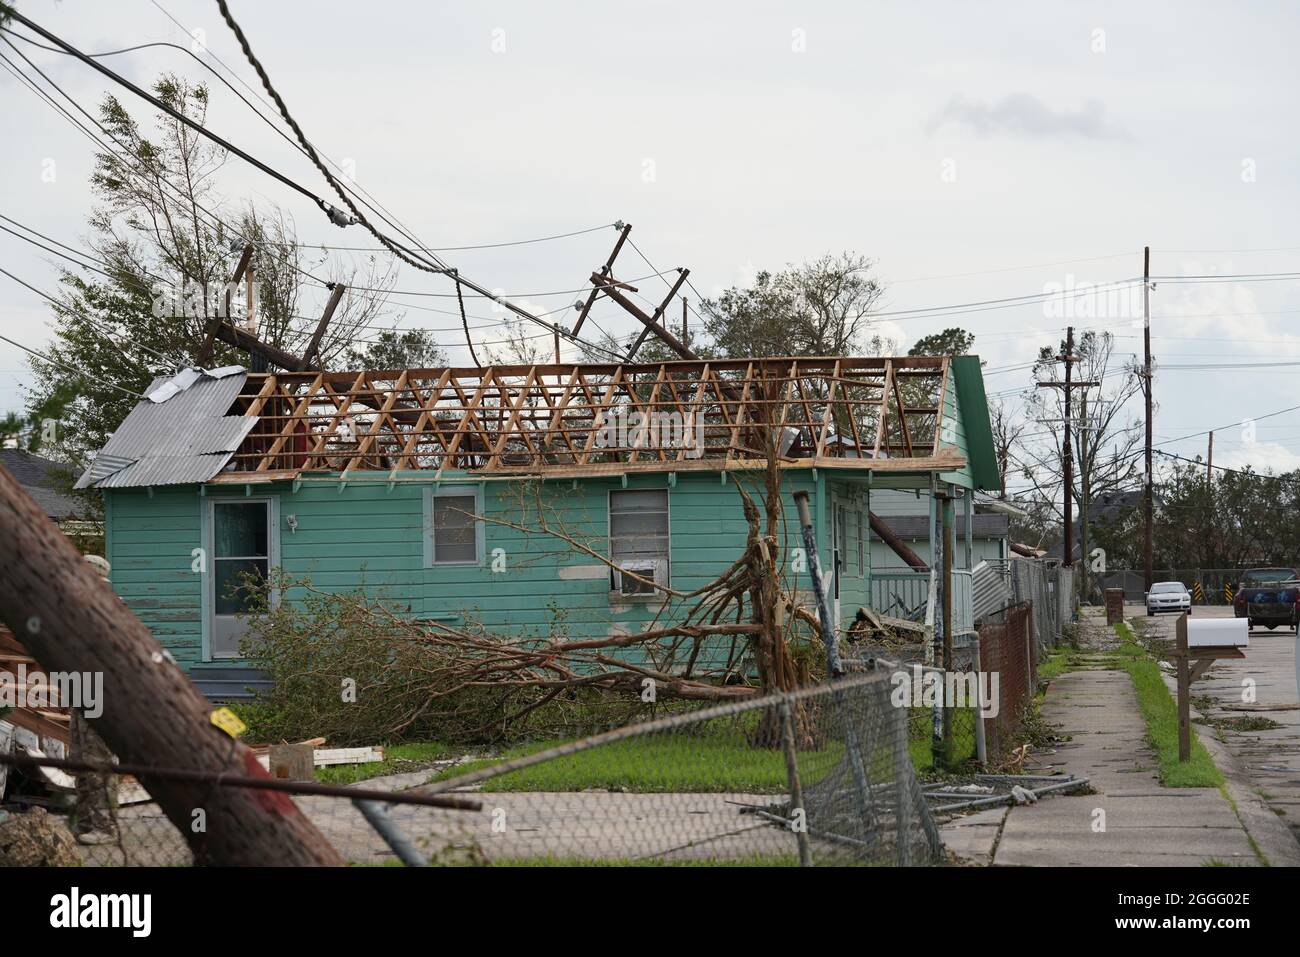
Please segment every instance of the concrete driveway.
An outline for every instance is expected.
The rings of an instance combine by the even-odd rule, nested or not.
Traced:
[[[1253,629],[1245,659],[1217,661],[1192,687],[1192,708],[1214,727],[1212,733],[1204,724],[1197,729],[1208,747],[1217,742],[1228,757],[1214,756],[1227,775],[1259,795],[1271,811],[1287,824],[1293,834],[1300,838],[1300,695],[1297,688],[1296,658],[1297,638],[1289,629]],[[1126,614],[1145,623],[1150,633],[1173,641],[1176,615],[1146,618],[1143,605],[1126,606]],[[1230,606],[1196,606],[1191,617],[1231,618]]]

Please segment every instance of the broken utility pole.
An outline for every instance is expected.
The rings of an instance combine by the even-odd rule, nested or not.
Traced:
[[[233,302],[231,288],[247,275],[249,280],[248,300],[251,304],[253,296],[252,289],[251,262],[255,247],[250,243],[245,245],[223,297],[224,315],[219,314],[210,318],[204,332],[204,338],[196,357],[196,364],[202,367],[210,363],[215,340],[218,336],[218,330],[231,319]]]
[[[618,243],[604,267],[590,275],[593,288],[574,328],[575,334],[597,296],[602,293],[643,324],[645,328],[628,356],[629,360],[648,333],[653,333],[672,351],[685,360],[699,361],[701,357],[688,346],[687,302],[683,297],[683,338],[679,339],[660,321],[667,306],[685,280],[688,271],[683,267],[678,281],[653,316],[649,315],[619,290],[629,288],[612,275],[612,263],[632,227],[628,224],[623,226]],[[870,528],[910,567],[919,571],[928,571],[928,565],[898,537],[880,517],[868,511]]]

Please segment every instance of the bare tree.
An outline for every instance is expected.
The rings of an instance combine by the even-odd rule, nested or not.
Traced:
[[[1120,361],[1114,356],[1114,336],[1087,331],[1076,344],[1075,380],[1101,383],[1097,386],[1075,390],[1072,400],[1071,443],[1075,468],[1070,494],[1078,513],[1080,553],[1084,560],[1083,581],[1088,577],[1088,516],[1091,503],[1101,494],[1131,490],[1139,479],[1140,463],[1137,453],[1142,439],[1139,420],[1131,416],[1126,404],[1142,389],[1139,369],[1133,356]],[[1010,449],[1009,456],[1023,478],[1030,482],[1037,496],[1049,504],[1058,522],[1064,522],[1061,492],[1063,477],[1064,393],[1059,389],[1037,389],[1027,397],[1027,412],[1044,431],[1025,434],[1017,448]],[[1043,346],[1033,371],[1042,381],[1059,376],[1055,357],[1064,353],[1064,343],[1057,347]],[[1027,441],[1032,434],[1038,441]]]
[[[999,477],[999,498],[1005,501],[1008,470],[1011,466],[1012,449],[1017,447],[1028,426],[1028,419],[1002,401],[991,401],[989,405],[990,417]]]

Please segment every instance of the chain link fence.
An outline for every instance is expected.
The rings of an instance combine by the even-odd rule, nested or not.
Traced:
[[[1029,559],[1016,559],[1008,562],[1013,599],[1015,603],[1029,603],[1032,609],[1033,634],[1036,647],[1040,651],[1059,645],[1064,635],[1064,627],[1073,620],[1076,607],[1073,570],[1055,563]]]
[[[293,801],[348,864],[363,865],[410,863],[512,866],[581,865],[919,865],[938,861],[941,845],[909,754],[909,709],[892,701],[889,675],[871,672],[800,691],[753,698],[671,716],[528,752],[508,760],[492,759],[460,766],[424,784],[434,771],[403,780],[373,781],[354,787],[270,780],[264,786]],[[76,762],[12,755],[0,758],[11,778],[0,820],[0,862],[19,865],[47,862],[109,866],[182,866],[195,862],[193,846],[202,848],[202,799],[178,821],[171,820],[124,768],[94,775],[111,789],[111,799],[88,806],[67,783],[52,799],[47,774],[66,773]],[[251,785],[208,774],[199,790]],[[150,768],[151,774],[202,776]]]
[[[1030,702],[1037,682],[1036,656],[1032,636],[1032,606],[1026,602],[1003,609],[985,619],[978,628],[982,669],[997,676],[996,713],[983,720],[989,756],[1002,756],[1009,750],[1024,713]]]
[[[481,863],[474,853],[469,815],[482,810],[482,802],[471,796],[434,796],[388,790],[373,783],[352,787],[265,778],[253,780],[185,769],[155,768],[126,770],[115,766],[13,753],[0,756],[0,777],[6,778],[0,810],[0,866],[186,866],[205,861],[209,824],[205,807],[222,788],[255,791],[264,807],[291,800],[348,865],[451,863]],[[181,820],[173,820],[143,787],[140,778],[193,789],[193,806],[171,807]]]
[[[1169,581],[1180,581],[1192,592],[1194,604],[1213,605],[1227,605],[1232,603],[1231,595],[1235,597],[1244,569],[1155,568],[1153,572],[1152,582]],[[1090,577],[1103,588],[1122,588],[1126,602],[1141,603],[1146,599],[1145,573],[1143,569],[1115,569],[1104,573],[1093,572]]]

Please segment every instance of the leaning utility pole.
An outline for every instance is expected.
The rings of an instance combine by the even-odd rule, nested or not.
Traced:
[[[1152,418],[1152,379],[1149,294],[1150,290],[1150,249],[1148,245],[1144,250],[1144,276],[1143,283],[1144,305],[1144,371],[1143,376],[1145,404],[1145,478],[1144,501],[1144,571],[1145,589],[1149,591],[1153,582],[1153,481],[1152,448],[1153,425]]]
[[[212,708],[168,653],[10,474],[0,467],[0,567],[0,616],[46,672],[91,673],[103,676],[102,714],[92,722],[96,731],[124,764],[210,773],[210,780],[183,780],[141,772],[136,776],[189,844],[198,863],[239,866],[343,865],[343,859],[287,795],[213,783],[221,775],[269,778],[250,749],[211,723]]]

